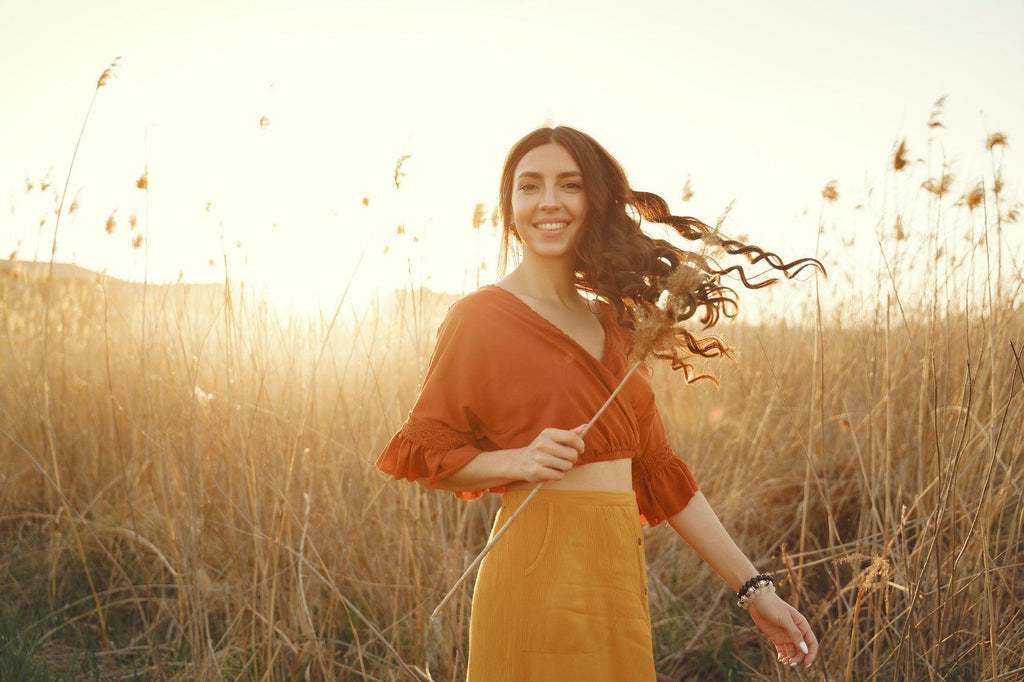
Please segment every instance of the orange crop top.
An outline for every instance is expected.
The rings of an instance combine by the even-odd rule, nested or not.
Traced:
[[[420,394],[406,422],[381,453],[375,466],[396,478],[436,482],[457,471],[480,452],[525,447],[546,427],[571,428],[589,421],[625,375],[632,336],[616,322],[613,307],[602,304],[606,345],[600,361],[511,292],[490,284],[456,301],[438,330],[438,338]],[[667,441],[646,368],[640,368],[584,438],[586,446],[579,463],[631,458],[633,486],[643,522],[653,527],[684,508],[698,488],[688,465],[675,455]],[[484,491],[456,492],[460,499],[478,499]],[[502,493],[504,486],[488,490]]]

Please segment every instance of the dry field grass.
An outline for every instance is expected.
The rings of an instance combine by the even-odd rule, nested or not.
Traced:
[[[280,323],[264,308],[207,288],[149,287],[144,312],[139,287],[67,281],[54,295],[44,355],[45,283],[7,279],[0,290],[2,342],[0,422],[0,575],[7,666],[152,679],[415,679],[428,669],[435,679],[451,679],[463,669],[470,589],[459,595],[434,625],[425,616],[483,543],[496,500],[470,503],[382,478],[371,462],[411,406],[446,299],[419,290],[350,320]],[[850,325],[771,325],[731,328],[728,339],[742,352],[739,362],[716,367],[723,387],[687,386],[664,370],[658,377],[662,409],[677,450],[689,459],[710,499],[740,541],[812,617],[824,647],[811,679],[1012,679],[1024,671],[1024,627],[1019,590],[1024,576],[1021,347],[1024,318],[1017,305],[938,315],[911,306],[904,317],[884,296],[872,320]],[[722,585],[664,526],[648,532],[651,596],[659,668],[668,679],[774,679],[783,674]]]
[[[309,321],[282,321],[261,304],[231,289],[0,277],[0,679],[351,680],[457,679],[465,667],[470,585],[462,590],[433,624],[426,616],[484,543],[497,499],[468,503],[409,484],[389,482],[373,468],[373,459],[412,406],[447,299],[424,290],[402,292],[361,312]],[[713,365],[722,387],[685,384],[662,368],[655,377],[670,436],[737,540],[811,618],[823,646],[811,670],[781,669],[719,580],[664,526],[647,532],[656,662],[663,679],[1010,680],[1024,677],[1024,437],[1022,281],[1015,209],[1008,204],[994,162],[995,187],[954,198],[943,167],[935,180],[904,182],[927,210],[905,215],[890,205],[878,214],[879,251],[887,255],[872,295],[822,313],[811,283],[785,286],[802,324],[771,322],[722,330],[740,359]],[[903,173],[898,148],[889,174]]]

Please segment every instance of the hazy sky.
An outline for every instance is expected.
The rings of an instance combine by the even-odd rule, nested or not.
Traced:
[[[225,256],[232,273],[291,289],[295,296],[339,290],[362,255],[357,278],[362,288],[408,276],[408,265],[435,286],[458,289],[482,259],[493,269],[493,243],[468,229],[476,202],[493,207],[502,157],[517,138],[546,121],[571,125],[593,134],[623,163],[635,188],[663,193],[676,211],[712,221],[735,199],[726,230],[792,252],[813,244],[822,186],[837,179],[842,202],[858,203],[866,182],[881,182],[893,143],[907,136],[914,154],[925,154],[932,103],[947,93],[942,142],[966,178],[986,167],[981,145],[990,131],[1024,134],[1023,2],[631,2],[515,2],[347,1],[15,2],[0,0],[0,186],[10,193],[10,209],[0,225],[0,257],[49,258],[54,187],[59,191],[98,76],[117,55],[122,57],[113,79],[99,92],[71,179],[69,195],[78,194],[79,210],[60,226],[58,258],[125,277],[141,277],[146,258],[151,279],[222,278]],[[149,204],[134,182],[149,167]],[[395,163],[404,155],[402,188],[394,187]],[[695,196],[685,205],[679,200],[688,177]],[[133,233],[146,235],[146,248],[131,249]],[[108,236],[103,226],[115,208],[115,230]],[[48,172],[53,186],[41,194],[39,184]]]

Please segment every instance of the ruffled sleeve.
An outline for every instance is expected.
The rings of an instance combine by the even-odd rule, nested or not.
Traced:
[[[481,401],[489,383],[481,358],[486,345],[482,343],[486,334],[485,321],[475,317],[458,302],[451,309],[439,328],[437,341],[427,371],[421,392],[407,420],[383,450],[376,462],[377,468],[395,478],[432,484],[447,477],[464,466],[481,452],[476,437],[479,427],[479,408],[487,403]],[[482,495],[482,491],[465,491],[455,494],[462,499],[474,499]]]
[[[376,462],[376,467],[397,479],[420,480],[429,485],[441,480],[461,468],[482,451],[473,444],[471,436],[459,433],[440,423],[435,423],[410,415],[399,432],[395,434]]]
[[[698,485],[688,465],[675,454],[668,442],[663,423],[655,402],[647,371],[641,371],[641,378],[645,385],[642,402],[638,407],[638,416],[642,447],[639,455],[633,460],[632,469],[633,485],[641,515],[641,522],[653,527],[682,510],[699,489]]]

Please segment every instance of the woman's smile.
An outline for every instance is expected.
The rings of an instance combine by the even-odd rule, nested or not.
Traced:
[[[566,221],[559,221],[557,222],[550,222],[536,223],[534,226],[543,231],[555,231],[567,227],[569,223]]]

